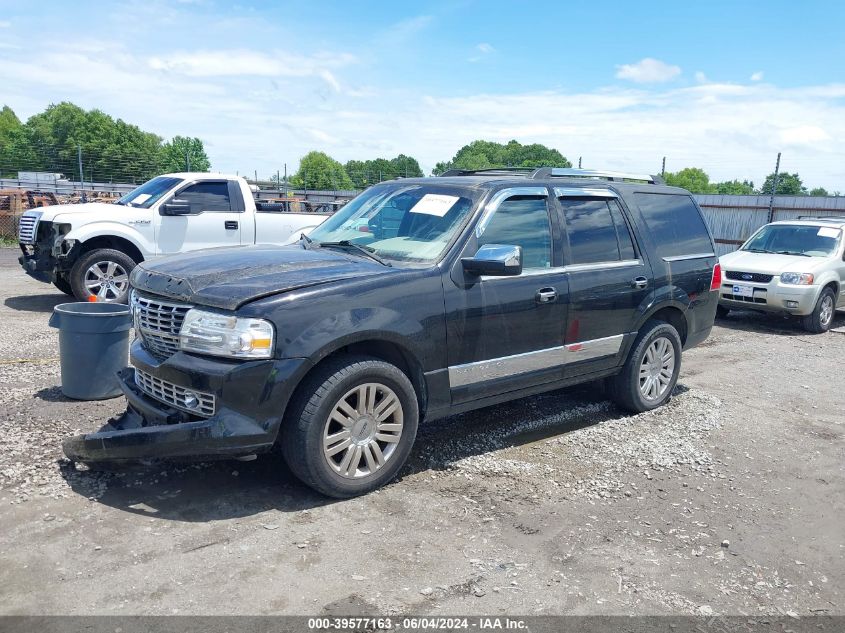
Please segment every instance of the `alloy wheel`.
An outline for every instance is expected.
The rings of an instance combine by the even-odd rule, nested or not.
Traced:
[[[665,337],[657,337],[648,347],[640,365],[639,376],[639,387],[641,394],[645,400],[650,401],[656,400],[663,396],[671,383],[675,367],[675,352],[671,341]]]
[[[110,302],[117,300],[126,293],[129,283],[128,273],[121,265],[113,261],[98,261],[88,268],[85,274],[84,283],[85,287],[91,295],[96,295],[99,301]]]

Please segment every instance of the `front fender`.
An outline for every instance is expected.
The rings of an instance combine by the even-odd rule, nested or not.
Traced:
[[[66,240],[75,240],[80,243],[84,243],[92,239],[100,237],[115,237],[124,239],[133,244],[141,253],[145,260],[155,256],[155,245],[154,241],[144,236],[139,232],[131,227],[120,223],[109,221],[97,221],[85,224],[77,228],[72,228],[70,232],[64,236]],[[60,216],[55,222],[62,222]]]
[[[409,354],[425,369],[425,332],[422,324],[407,317],[395,310],[387,308],[358,308],[330,315],[314,323],[293,339],[281,342],[283,358],[310,358],[315,364],[345,346],[368,341],[378,341],[392,344]]]

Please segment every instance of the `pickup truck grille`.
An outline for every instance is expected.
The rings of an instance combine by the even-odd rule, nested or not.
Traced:
[[[758,273],[753,273],[738,271],[726,271],[725,275],[727,279],[742,281],[747,281],[759,283],[769,283],[773,280],[773,275]]]
[[[199,416],[208,417],[213,416],[215,412],[215,395],[193,391],[166,381],[162,380],[136,368],[135,373],[135,383],[144,393],[155,399],[170,405],[176,408]]]
[[[19,243],[27,245],[31,245],[35,244],[36,230],[40,214],[25,214],[20,217],[18,236]]]
[[[164,360],[178,351],[178,336],[186,314],[191,309],[192,305],[167,302],[137,293],[133,293],[132,306],[136,329],[144,347],[154,356],[160,360]]]

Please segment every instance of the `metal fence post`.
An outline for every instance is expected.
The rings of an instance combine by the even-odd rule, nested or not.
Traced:
[[[82,163],[82,156],[81,145],[78,145],[78,164],[80,180],[81,198],[82,202],[87,202],[87,199],[84,187],[84,175]]]

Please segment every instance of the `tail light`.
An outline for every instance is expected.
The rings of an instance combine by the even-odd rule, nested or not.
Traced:
[[[720,289],[722,282],[722,273],[720,264],[717,262],[714,266],[712,274],[711,282],[710,287],[710,291],[716,291]]]

